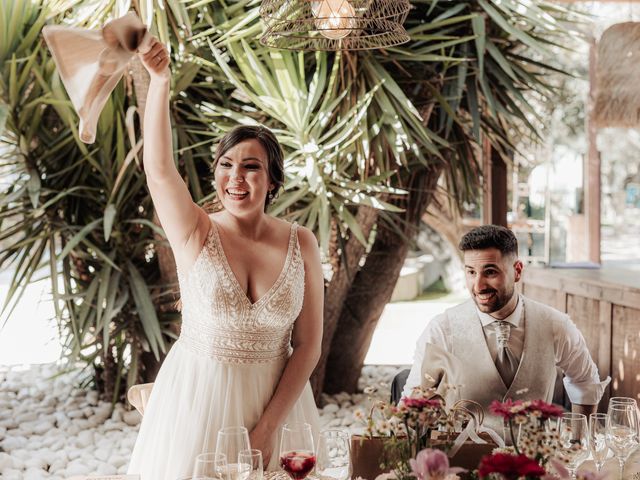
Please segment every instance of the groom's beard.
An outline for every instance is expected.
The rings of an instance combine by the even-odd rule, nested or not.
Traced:
[[[489,289],[485,289],[477,294],[494,294],[487,302],[481,302],[477,297],[475,292],[472,292],[472,297],[478,309],[483,313],[490,314],[497,312],[506,306],[513,297],[515,291],[515,287],[513,284],[510,288],[501,290]]]

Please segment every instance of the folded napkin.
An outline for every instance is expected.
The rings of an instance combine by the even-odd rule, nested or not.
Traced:
[[[94,143],[97,123],[101,112],[109,96],[120,80],[128,63],[137,52],[146,53],[150,47],[151,35],[135,13],[131,12],[108,23],[100,31],[60,26],[44,26],[43,35],[50,50],[66,90],[80,118],[79,127],[81,140],[86,143]]]

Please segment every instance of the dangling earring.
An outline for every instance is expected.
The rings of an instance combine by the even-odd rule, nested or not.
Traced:
[[[269,202],[271,202],[273,200],[274,196],[273,192],[270,191],[268,195]]]

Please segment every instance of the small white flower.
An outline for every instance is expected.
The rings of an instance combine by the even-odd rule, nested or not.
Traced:
[[[389,435],[391,432],[391,424],[385,419],[380,420],[376,421],[375,427],[377,431],[381,434],[385,435]]]
[[[391,473],[383,473],[379,475],[374,479],[376,480],[397,480],[397,478],[394,473],[390,472]]]

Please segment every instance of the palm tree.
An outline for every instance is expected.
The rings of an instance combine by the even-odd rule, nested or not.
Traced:
[[[257,0],[244,0],[231,5],[215,0],[185,2],[170,0],[163,10],[146,1],[133,6],[172,51],[173,94],[171,100],[176,162],[197,202],[211,201],[210,160],[216,139],[235,124],[260,122],[272,127],[285,147],[288,179],[272,211],[314,229],[331,267],[326,293],[323,357],[314,378],[315,389],[353,389],[375,324],[389,297],[417,225],[440,182],[444,182],[453,204],[474,200],[480,182],[475,156],[482,134],[502,153],[511,150],[516,131],[533,131],[524,95],[530,92],[549,95],[554,91],[539,76],[550,68],[525,48],[543,48],[553,27],[558,36],[565,32],[558,24],[567,11],[541,3],[528,7],[523,14],[517,0],[495,4],[482,0],[465,4],[418,0],[408,22],[413,40],[405,47],[370,53],[297,53],[269,50],[256,43],[261,29]],[[74,116],[38,32],[46,21],[94,27],[130,8],[126,4],[89,11],[80,0],[71,11],[63,3],[2,1],[0,20],[10,42],[0,43],[0,127],[6,121],[3,140],[9,149],[0,166],[4,178],[10,175],[17,180],[0,192],[1,267],[12,266],[16,273],[4,308],[7,314],[25,286],[41,268],[50,280],[61,331],[66,332],[65,354],[85,365],[98,388],[115,400],[127,384],[153,377],[154,368],[176,332],[174,267],[161,230],[157,224],[136,153],[134,112],[143,110],[147,84],[143,71],[135,66],[111,98],[101,118],[97,143],[89,147],[79,142]],[[341,383],[332,373],[338,365],[345,381]],[[356,339],[345,348],[342,338]]]
[[[571,10],[550,2],[493,2],[482,0],[475,2],[437,2],[423,0],[412,2],[414,7],[406,23],[413,42],[380,57],[382,65],[422,113],[424,125],[446,142],[427,163],[413,157],[408,166],[392,178],[394,186],[409,191],[410,195],[392,198],[391,203],[403,210],[398,214],[380,216],[377,226],[378,233],[362,267],[358,270],[342,308],[328,356],[322,388],[325,392],[356,391],[359,375],[375,326],[391,296],[408,250],[414,240],[423,215],[433,201],[440,182],[444,187],[453,210],[459,210],[464,203],[476,201],[482,174],[477,161],[485,141],[507,161],[523,136],[536,139],[540,119],[528,101],[534,96],[550,101],[556,94],[556,89],[545,81],[545,74],[558,71],[551,62],[551,47],[564,49],[572,30],[568,29],[580,20]]]

